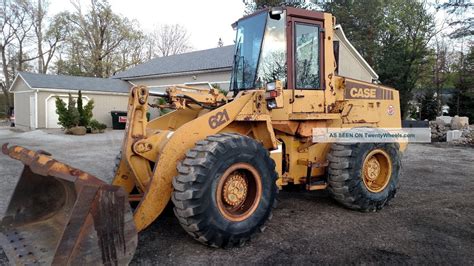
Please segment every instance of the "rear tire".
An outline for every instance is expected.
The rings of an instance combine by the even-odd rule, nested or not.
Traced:
[[[401,165],[401,154],[398,143],[360,143],[354,144],[338,143],[334,143],[327,157],[329,162],[328,175],[329,190],[332,197],[342,205],[351,209],[363,211],[376,211],[382,209],[396,194]]]
[[[214,247],[223,247],[242,246],[255,233],[264,229],[265,223],[271,216],[271,211],[275,201],[277,191],[275,165],[268,152],[262,145],[253,139],[242,135],[231,133],[212,135],[196,143],[196,146],[188,151],[184,160],[178,166],[179,175],[175,177],[173,181],[174,191],[172,197],[175,214],[183,228],[198,241]]]

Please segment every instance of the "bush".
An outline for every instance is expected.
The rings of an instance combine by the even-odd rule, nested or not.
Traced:
[[[105,124],[101,123],[98,121],[94,119],[92,119],[89,124],[90,128],[95,131],[103,132],[107,127]]]
[[[93,115],[92,111],[94,107],[94,102],[92,98],[85,106],[83,106],[82,97],[82,93],[79,89],[78,94],[77,107],[79,115],[79,124],[80,126],[89,127]]]
[[[58,124],[64,128],[65,129],[69,129],[71,128],[79,125],[79,113],[76,107],[76,103],[74,99],[70,93],[69,96],[69,101],[67,105],[63,100],[58,97],[56,97],[56,112],[58,115]]]
[[[69,93],[68,104],[58,97],[56,97],[56,112],[59,116],[58,120],[58,124],[62,126],[64,129],[68,130],[74,127],[81,126],[87,128],[91,128],[101,132],[107,128],[105,124],[101,123],[94,119],[92,119],[93,115],[94,102],[92,98],[84,107],[82,100],[82,92],[78,90],[77,107],[76,106],[76,100]]]
[[[155,103],[158,105],[163,105],[167,104],[167,102],[165,98],[159,97],[160,98],[156,98]],[[159,108],[160,116],[164,115],[172,111],[172,109],[166,108]]]
[[[226,91],[223,89],[221,87],[218,83],[214,83],[210,85],[215,89],[216,89],[221,93],[225,95],[229,92],[227,91]]]

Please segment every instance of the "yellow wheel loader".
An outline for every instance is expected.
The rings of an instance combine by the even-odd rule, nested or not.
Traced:
[[[54,160],[44,151],[34,152],[18,146],[3,145],[3,153],[23,162],[25,167],[1,225],[2,245],[12,264],[126,264],[132,259],[137,243],[137,234],[156,220],[171,199],[178,222],[196,240],[213,247],[241,246],[255,233],[263,230],[273,208],[278,190],[289,184],[300,184],[308,190],[328,190],[334,199],[347,208],[363,211],[378,211],[395,196],[401,164],[401,153],[406,145],[399,143],[337,143],[313,142],[312,129],[325,128],[400,128],[399,93],[394,89],[337,75],[333,44],[336,19],[331,14],[285,7],[266,9],[241,19],[235,23],[236,35],[234,62],[229,94],[225,95],[217,89],[202,89],[184,86],[173,86],[162,92],[151,92],[144,86],[132,87],[128,105],[127,127],[113,183],[107,184],[96,177]],[[147,122],[148,108],[167,108],[173,111]],[[157,98],[165,98],[166,104],[157,104]]]

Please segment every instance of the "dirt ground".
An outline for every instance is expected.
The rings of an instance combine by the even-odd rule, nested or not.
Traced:
[[[294,188],[290,191],[281,191],[278,198],[278,206],[264,233],[257,235],[247,246],[226,250],[206,247],[189,237],[179,225],[170,211],[161,216],[153,225],[139,235],[139,245],[132,264],[308,264],[439,264],[474,265],[474,149],[442,144],[411,144],[404,156],[402,173],[398,195],[388,206],[378,213],[362,213],[342,208],[324,192],[304,192]],[[113,174],[113,160],[119,149],[123,132],[119,131],[80,137],[60,135],[59,131],[16,133],[4,128],[0,132],[0,143],[8,142],[22,145],[34,149],[43,149],[52,153],[54,157],[109,181]],[[21,164],[0,154],[0,218],[3,214],[21,169]],[[0,249],[0,265],[9,263]]]

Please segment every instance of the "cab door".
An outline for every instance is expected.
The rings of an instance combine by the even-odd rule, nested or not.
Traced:
[[[324,100],[324,86],[323,59],[323,22],[313,20],[291,17],[289,20],[289,34],[288,47],[289,55],[288,74],[289,88],[293,89],[292,106],[292,111],[298,113],[323,113],[325,109]]]

